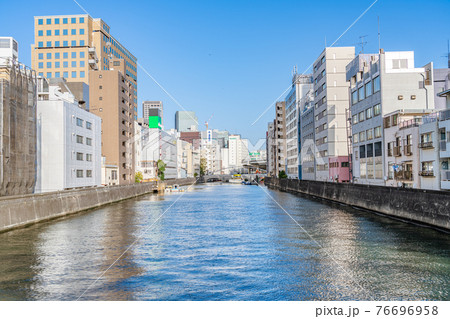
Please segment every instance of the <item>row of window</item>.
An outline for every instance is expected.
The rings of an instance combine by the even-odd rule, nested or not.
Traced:
[[[84,171],[82,170],[76,170],[76,174],[77,178],[83,178],[84,176]],[[92,170],[86,170],[86,177],[88,178],[92,177]]]
[[[88,162],[92,162],[92,154],[87,154],[89,153],[84,154],[80,152],[77,152],[76,154],[76,158],[78,161],[82,161],[86,160]]]
[[[62,31],[62,35],[65,36],[69,35],[69,30],[67,29],[63,29]],[[53,32],[55,36],[60,36],[61,34],[61,30],[57,29],[59,30],[53,30],[55,32]],[[52,30],[46,30],[45,31],[46,36],[52,36]],[[77,35],[77,29],[72,29],[70,30],[71,35]],[[85,33],[85,29],[79,29],[78,34],[80,35],[84,35]],[[38,36],[44,36],[44,30],[40,30],[38,30]]]
[[[68,68],[69,66],[69,61],[64,61],[62,67],[64,68]],[[60,68],[61,66],[60,62],[54,62],[54,68]],[[77,61],[71,61],[71,66],[72,68],[77,67]],[[38,65],[38,69],[42,69],[44,68],[44,64],[43,62],[39,62]],[[85,67],[85,61],[79,61],[79,64],[78,62],[79,67]],[[46,68],[52,68],[52,62],[47,62],[46,64]]]
[[[62,73],[62,77],[68,79],[69,77],[69,72],[65,71],[63,72]],[[79,77],[81,78],[85,78],[85,71],[80,71],[79,73]],[[46,78],[48,78],[48,79],[53,77],[53,73],[51,72],[47,72],[46,74]],[[60,78],[61,76],[61,72],[55,72],[54,74],[54,78]],[[72,71],[71,74],[71,78],[77,78],[77,73],[76,71]],[[44,73],[40,72],[38,74],[39,77],[44,77]]]
[[[359,158],[363,159],[364,158],[369,158],[374,156],[377,157],[382,156],[382,144],[381,142],[377,142],[372,144],[361,145],[359,148]],[[358,152],[355,152],[355,159],[358,159]]]
[[[80,144],[84,144],[84,137],[79,135],[77,135],[76,138],[76,142]],[[87,138],[87,137],[85,138],[86,144],[86,145],[91,146],[92,146],[92,138]]]
[[[374,105],[376,106],[370,107],[364,111],[362,111],[358,114],[356,114],[352,115],[352,124],[356,124],[362,122],[371,118],[375,116],[377,116],[381,114],[381,105],[379,104]]]
[[[381,90],[380,83],[380,79],[378,75],[377,77],[367,83],[356,90],[352,92],[352,105],[353,105],[361,101],[375,93]]]
[[[380,138],[381,136],[381,126],[379,126],[372,129],[368,129],[368,130],[353,134],[353,143],[357,143],[366,141],[367,140],[371,140],[374,138]]]
[[[69,18],[61,18],[63,19],[58,18],[54,18],[53,20],[53,24],[57,25],[61,24],[60,23],[62,19],[62,24],[68,24],[69,20]],[[71,18],[70,17],[70,22],[73,24],[77,23],[77,18],[75,17]],[[49,18],[45,19],[47,25],[51,25],[52,23],[52,18]],[[38,19],[38,25],[43,25],[44,23],[44,19]],[[80,17],[79,19],[79,23],[83,23],[85,22],[85,18],[84,17]]]
[[[62,46],[60,41],[55,41],[54,43],[54,47],[67,47],[69,46],[69,41],[62,41]],[[39,48],[50,47],[51,49],[52,45],[52,41],[47,41],[45,47],[43,41],[39,41],[38,44],[38,46]],[[85,41],[80,39],[78,47],[79,46],[85,46]],[[76,40],[72,40],[71,42],[71,46],[77,46],[77,42]]]
[[[77,118],[76,121],[77,126],[82,127],[84,127],[84,123],[85,121],[83,119],[79,118]],[[86,129],[92,130],[92,123],[88,121],[86,121]]]
[[[55,59],[60,59],[61,57],[61,56],[60,52],[57,52],[53,54]],[[69,56],[69,52],[63,52],[62,55],[63,55],[63,59],[67,59]],[[53,53],[49,52],[45,54],[47,59],[52,59],[52,54]],[[38,59],[40,60],[44,59],[44,53],[39,53],[38,55]],[[71,52],[71,58],[77,58],[77,52]],[[81,58],[85,58],[85,52],[79,52],[79,57]]]

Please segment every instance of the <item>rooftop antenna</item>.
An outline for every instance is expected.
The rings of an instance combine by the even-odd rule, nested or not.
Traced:
[[[381,41],[380,26],[380,20],[378,15],[377,19],[378,17],[378,39],[379,53],[381,49]]]
[[[368,42],[363,40],[369,35],[362,35],[364,36],[360,36],[359,38],[361,42],[359,43],[361,46],[361,53],[364,54],[364,47],[367,43]]]

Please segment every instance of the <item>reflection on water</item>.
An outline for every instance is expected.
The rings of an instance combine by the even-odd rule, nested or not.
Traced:
[[[308,233],[297,225],[259,187],[235,185],[197,186],[182,196],[161,219],[157,220],[181,194],[172,194],[163,196],[149,195],[67,218],[6,233],[0,234],[0,300],[75,300],[85,291],[82,299],[101,300],[356,300],[381,300],[419,299],[448,300],[450,275],[449,236],[434,230],[403,223],[365,212],[325,204],[285,193],[269,191]]]

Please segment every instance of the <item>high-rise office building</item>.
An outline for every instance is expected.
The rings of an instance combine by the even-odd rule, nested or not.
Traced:
[[[90,111],[102,118],[102,154],[105,158],[105,165],[117,165],[119,169],[119,184],[130,184],[134,183],[135,166],[134,139],[134,100],[135,100],[133,84],[129,77],[126,77],[127,71],[127,65],[125,60],[121,59],[112,59],[108,70],[91,71],[89,74],[90,80]]]
[[[143,105],[143,118],[147,120],[150,115],[151,117],[150,113],[152,109],[159,109],[159,115],[161,119],[161,125],[163,125],[163,102],[161,101],[144,101],[142,105]]]
[[[198,131],[198,119],[194,112],[190,111],[177,111],[175,115],[175,129],[179,132],[193,132]]]
[[[315,144],[317,148],[316,157],[316,180],[328,181],[332,180],[343,181],[348,181],[348,160],[347,119],[346,112],[349,107],[349,99],[348,92],[349,84],[346,80],[346,65],[355,58],[355,47],[326,47],[314,64],[314,71],[313,75],[314,81]],[[330,176],[330,159],[333,165],[347,167],[347,176]]]
[[[133,94],[137,98],[137,59],[121,44],[110,34],[110,27],[100,18],[95,19],[86,14],[80,15],[40,16],[35,18],[35,43],[32,47],[32,67],[40,76],[48,78],[56,78],[63,77],[69,82],[77,82],[81,81],[89,84],[88,72],[99,70],[105,71],[110,69],[110,58],[123,59],[127,67],[125,76],[131,81],[134,90]],[[133,108],[135,119],[137,119],[137,99],[135,99]]]

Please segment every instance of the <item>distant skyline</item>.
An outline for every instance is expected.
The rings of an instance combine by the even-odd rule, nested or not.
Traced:
[[[85,8],[93,18],[102,18],[111,28],[111,33],[133,54],[138,58],[138,62],[187,110],[197,113],[200,130],[205,130],[204,123],[214,113],[208,127],[229,131],[249,139],[254,145],[259,138],[264,138],[268,122],[274,118],[274,106],[254,126],[250,126],[270,104],[290,85],[293,67],[297,66],[299,73],[304,72],[325,48],[325,40],[329,46],[374,1],[321,1],[319,6],[311,1],[227,1],[220,2],[214,1],[128,1],[125,5],[117,0],[91,2],[80,0],[79,4]],[[433,61],[435,68],[447,68],[447,41],[450,37],[448,23],[449,1],[395,1],[379,0],[334,46],[356,46],[356,53],[360,52],[360,36],[366,36],[365,54],[378,52],[377,21],[379,16],[381,29],[381,47],[386,51],[415,51],[415,66],[419,67]],[[33,17],[38,15],[85,14],[74,1],[33,1],[3,1],[0,13],[1,36],[13,36],[19,43],[19,55],[21,62],[31,66],[31,45],[34,41]],[[142,116],[142,102],[146,100],[160,100],[164,102],[164,120],[167,128],[172,128],[176,110],[182,110],[142,69],[138,67],[138,117]]]

